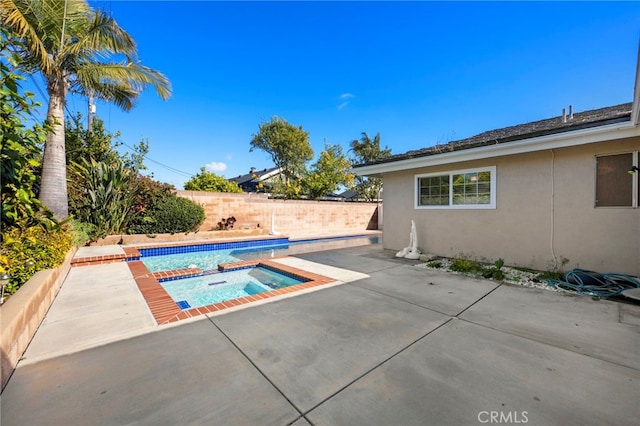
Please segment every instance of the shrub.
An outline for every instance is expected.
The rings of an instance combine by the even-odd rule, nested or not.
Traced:
[[[164,199],[157,204],[153,211],[148,211],[148,227],[146,233],[150,234],[159,233],[164,233],[193,232],[198,230],[200,224],[204,221],[205,215],[203,207],[185,198],[175,196],[171,196]]]
[[[504,260],[500,257],[496,262],[495,260],[493,267],[487,268],[483,268],[482,273],[483,278],[489,278],[500,281],[504,280],[505,276],[503,271],[501,270],[504,265]]]
[[[441,262],[437,260],[428,261],[426,265],[431,268],[439,269],[443,267],[442,262]]]
[[[479,263],[473,260],[459,258],[455,258],[451,260],[451,264],[450,269],[457,272],[466,273],[475,272],[480,271],[481,267]]]
[[[81,222],[72,218],[69,222],[71,226],[71,230],[70,230],[72,245],[75,246],[84,246],[94,239],[97,232],[94,225],[87,223]]]
[[[228,230],[233,228],[236,221],[236,217],[232,216],[228,218],[222,218],[221,221],[217,223],[217,226],[216,230]]]
[[[4,231],[2,235],[3,243],[0,253],[0,272],[6,273],[12,277],[5,291],[9,294],[13,294],[29,279],[38,271],[59,266],[72,246],[71,235],[69,227],[65,226],[52,230],[47,230],[40,226],[32,226],[24,229],[14,228]]]
[[[469,274],[473,274],[477,276],[481,276],[488,279],[491,278],[500,281],[506,278],[501,268],[505,265],[503,259],[497,259],[492,267],[486,267],[476,261],[462,258],[452,258],[450,269],[457,272]]]
[[[137,191],[134,197],[133,206],[134,211],[126,227],[128,234],[152,234],[157,233],[152,215],[157,210],[159,205],[167,199],[176,196],[171,192],[174,188],[172,185],[156,181],[147,176],[137,175],[137,184],[136,182]]]
[[[7,47],[11,35],[4,29],[0,29],[0,101],[0,189],[2,205],[1,214],[1,221],[3,229],[17,227],[27,227],[37,224],[52,229],[58,225],[52,214],[37,197],[41,151],[40,147],[46,140],[46,132],[49,128],[45,125],[36,124],[38,103],[34,101],[34,96],[22,89],[20,84],[25,78],[14,71],[21,66],[22,60],[20,56]]]

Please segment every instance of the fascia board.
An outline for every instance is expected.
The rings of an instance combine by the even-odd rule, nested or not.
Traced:
[[[640,127],[627,122],[623,124],[617,123],[604,126],[521,140],[437,154],[392,162],[354,168],[352,171],[358,175],[367,176],[418,168],[497,157],[575,146],[618,139],[640,136]]]
[[[640,124],[640,41],[639,41],[637,61],[636,68],[636,75],[634,89],[634,97],[632,107],[631,122],[635,125]]]
[[[266,173],[260,176],[259,181],[263,181],[272,177],[280,173],[281,171],[282,170],[278,168],[268,173]]]

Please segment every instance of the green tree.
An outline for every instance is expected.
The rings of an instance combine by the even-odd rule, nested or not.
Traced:
[[[380,149],[380,136],[379,132],[372,140],[366,132],[361,132],[361,140],[353,140],[350,144],[352,156],[352,160],[354,164],[361,164],[381,160],[391,156],[391,151],[386,145],[384,149]],[[361,197],[368,201],[373,201],[378,199],[382,186],[382,179],[362,176],[355,176],[355,186],[356,190]]]
[[[187,181],[184,186],[185,190],[217,192],[241,193],[242,189],[238,186],[236,182],[232,182],[227,180],[223,177],[208,171],[207,172],[203,166],[198,174]]]
[[[41,152],[40,147],[46,139],[46,128],[38,123],[28,128],[26,123],[35,121],[34,110],[40,105],[33,100],[33,94],[24,92],[19,84],[24,78],[13,71],[20,63],[21,59],[17,54],[9,52],[7,48],[7,33],[3,28],[0,41],[0,53],[2,61],[0,61],[0,151],[2,215],[1,220],[3,229],[18,227],[24,228],[35,225],[54,226],[55,222],[51,214],[37,198],[36,193],[38,178],[36,171],[40,164]]]
[[[47,136],[43,160],[40,199],[54,214],[56,218],[66,218],[68,214],[66,169],[65,160],[64,104],[68,92],[94,96],[113,103],[125,110],[132,109],[135,100],[147,85],[154,86],[159,96],[166,100],[170,95],[170,84],[164,75],[139,63],[135,43],[131,36],[118,25],[115,20],[102,11],[94,11],[85,0],[0,0],[0,14],[2,26],[13,31],[18,39],[13,48],[26,60],[27,72],[40,72],[46,81],[49,98],[47,120],[52,127]]]
[[[123,160],[124,165],[135,173],[137,173],[142,170],[146,170],[148,168],[144,164],[144,160],[149,151],[150,147],[148,139],[142,139],[139,144],[133,144],[133,152],[125,152],[121,157],[122,162]],[[115,147],[121,146],[123,143],[116,143]]]
[[[75,164],[83,165],[87,161],[86,167],[92,170],[92,162],[106,168],[121,169],[126,169],[129,176],[127,183],[123,188],[137,189],[140,178],[137,172],[146,168],[143,163],[144,157],[148,151],[148,142],[141,141],[140,145],[134,145],[134,154],[128,153],[121,154],[115,149],[122,144],[112,139],[119,137],[119,132],[113,134],[106,131],[103,121],[97,116],[93,117],[91,130],[84,129],[82,114],[78,113],[65,122],[66,156],[68,183],[68,197],[69,211],[74,217],[90,227],[90,236],[94,238],[101,236],[108,232],[117,232],[110,226],[104,227],[100,224],[95,224],[93,208],[87,197],[87,191],[97,189],[89,187],[93,182],[87,179],[88,170],[83,173],[78,173],[79,168]],[[133,212],[128,203],[123,210],[128,212],[125,223],[120,226],[120,231],[128,226],[128,222],[134,222],[132,217],[138,214],[137,194],[133,194]],[[127,203],[131,202],[131,198],[127,198]]]
[[[105,129],[103,121],[97,116],[93,116],[91,130],[84,129],[82,113],[78,113],[66,121],[65,128],[66,163],[70,164],[74,162],[79,163],[84,159],[108,163],[121,160],[125,166],[135,173],[145,169],[144,160],[149,151],[149,141],[144,139],[138,144],[133,146],[133,152],[127,152],[120,154],[116,149],[124,144],[116,139],[120,137],[120,132],[110,133]]]
[[[260,124],[258,133],[253,135],[250,145],[250,151],[260,149],[268,153],[276,166],[281,169],[281,184],[275,187],[290,189],[285,191],[285,195],[292,196],[299,192],[301,178],[306,172],[306,163],[313,158],[314,153],[309,141],[309,134],[301,127],[296,127],[290,124],[284,119],[277,117],[273,117],[270,122]]]
[[[104,127],[104,122],[98,117],[94,115],[91,132],[84,128],[82,113],[79,113],[65,121],[65,130],[66,164],[79,163],[84,159],[89,160],[93,159],[98,162],[110,163],[115,161],[119,158],[119,154],[114,150],[113,139],[120,136],[119,131],[114,134],[108,133]]]
[[[351,161],[343,154],[341,145],[325,145],[325,150],[321,152],[320,157],[312,169],[305,177],[303,181],[303,188],[309,198],[317,199],[328,195],[334,192],[341,186],[350,187],[353,182],[353,175],[349,172],[351,167]]]

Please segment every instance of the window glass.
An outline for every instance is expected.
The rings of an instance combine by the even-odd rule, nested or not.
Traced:
[[[449,205],[449,175],[443,175],[441,176],[435,176],[419,178],[418,180],[419,184],[419,204],[424,206],[435,205]]]
[[[470,172],[472,173],[456,174],[452,174],[453,182],[453,205],[467,205],[490,204],[491,199],[490,194],[490,172]]]
[[[462,208],[475,206],[485,208],[493,208],[495,201],[492,195],[492,180],[495,167],[488,169],[468,170],[437,175],[417,176],[417,207],[446,207],[457,206]]]

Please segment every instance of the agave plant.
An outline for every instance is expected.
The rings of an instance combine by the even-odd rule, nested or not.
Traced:
[[[75,209],[75,214],[80,221],[94,225],[98,237],[113,234],[122,233],[129,219],[134,211],[133,206],[136,193],[136,181],[134,173],[119,160],[109,163],[83,159],[82,164],[73,162],[69,168],[74,177],[72,181],[77,187],[72,189],[77,197]]]

